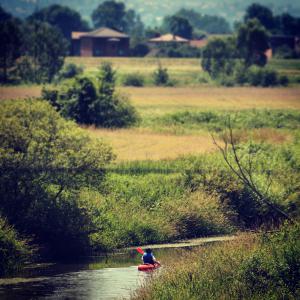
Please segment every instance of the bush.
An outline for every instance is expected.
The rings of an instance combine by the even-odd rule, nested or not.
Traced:
[[[135,73],[136,74],[131,74],[125,75],[124,79],[123,80],[123,85],[126,86],[131,86],[140,87],[144,86],[144,78],[141,74]]]
[[[192,47],[188,45],[178,45],[175,43],[176,44],[160,46],[155,56],[158,57],[164,57],[183,58],[194,58],[201,57],[201,50],[195,47]]]
[[[115,92],[115,73],[110,64],[104,63],[101,67],[100,72],[97,76],[97,83],[87,77],[77,77],[64,83],[57,89],[43,90],[42,97],[47,100],[53,105],[60,110],[61,114],[65,117],[70,118],[81,124],[93,124],[97,126],[110,127],[124,127],[129,126],[138,121],[138,116],[135,108],[131,105],[126,97]]]
[[[142,57],[146,56],[149,52],[150,50],[147,44],[143,43],[140,43],[136,45],[131,49],[131,55],[134,56],[138,57]]]
[[[0,119],[0,189],[1,196],[0,205],[0,213],[22,234],[34,235],[37,241],[47,246],[51,255],[78,255],[84,253],[90,247],[90,240],[89,235],[94,231],[99,231],[100,227],[97,222],[101,222],[100,213],[92,201],[84,202],[80,196],[84,189],[98,189],[105,175],[104,168],[113,157],[110,148],[99,140],[92,140],[88,134],[71,122],[66,121],[45,101],[30,100],[14,101],[1,102]],[[91,215],[98,216],[95,220]]]
[[[159,63],[159,65],[157,69],[153,74],[154,85],[155,84],[157,86],[168,86],[170,82],[169,80],[169,76],[167,68],[163,68]]]
[[[85,69],[81,66],[77,66],[76,64],[70,63],[63,66],[63,67],[55,77],[54,80],[57,83],[62,80],[67,79],[74,78],[74,77],[82,74],[84,70]]]
[[[5,220],[0,217],[0,276],[7,275],[19,270],[24,266],[25,262],[29,262],[31,258],[32,251],[25,240],[20,239],[17,233],[13,227],[9,226]]]
[[[248,81],[250,85],[257,86],[269,87],[270,86],[275,86],[279,84],[278,77],[278,73],[274,70],[269,69],[267,68],[263,68],[256,66],[251,66],[247,71]]]

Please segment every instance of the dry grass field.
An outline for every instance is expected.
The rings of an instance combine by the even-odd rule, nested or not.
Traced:
[[[193,109],[206,110],[210,109],[227,110],[235,110],[256,108],[279,109],[300,109],[300,87],[286,88],[262,88],[240,87],[231,88],[217,87],[147,87],[141,88],[123,87],[118,90],[127,94],[136,108],[141,112],[146,111],[158,114],[186,109]],[[39,97],[41,92],[41,86],[19,86],[15,87],[0,87],[0,99],[10,99],[32,97]]]
[[[203,85],[198,86],[164,87],[144,87],[140,88],[128,87],[118,87],[121,92],[127,94],[133,104],[137,109],[144,121],[167,114],[185,110],[196,111],[219,110],[217,111],[256,109],[285,109],[300,110],[300,86],[285,88],[265,88],[237,87],[231,88]],[[145,128],[137,128],[117,130],[96,129],[90,128],[86,129],[94,136],[102,137],[111,144],[119,160],[142,160],[147,159],[156,160],[177,157],[183,155],[207,152],[215,150],[211,138],[207,132],[203,131],[193,132],[185,131],[177,131],[172,128],[164,128],[163,132],[152,129],[152,125]],[[102,61],[112,61],[114,67],[120,75],[137,72],[141,74],[148,75],[154,71],[159,63],[163,66],[168,68],[170,75],[179,78],[183,78],[189,82],[190,78],[197,76],[201,71],[199,59],[189,59],[125,58],[73,58],[67,58],[67,63],[83,64],[88,72],[94,72],[99,66]],[[40,96],[42,87],[34,85],[30,86],[0,87],[0,99],[13,99]],[[281,143],[289,140],[288,134],[266,128],[255,132],[255,138],[267,140],[274,143]],[[284,64],[279,61],[275,61],[274,66],[283,72],[289,72],[300,73],[299,64],[295,65],[293,61]]]
[[[185,135],[181,136],[164,134],[160,134],[138,129],[125,129],[113,130],[89,128],[87,130],[90,132],[92,136],[102,138],[112,146],[114,152],[117,156],[117,161],[148,160],[175,159],[176,157],[191,154],[199,154],[212,151],[216,149],[212,142],[211,138],[208,134],[200,135]]]

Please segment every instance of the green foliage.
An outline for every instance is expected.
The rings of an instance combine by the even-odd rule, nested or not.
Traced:
[[[183,17],[176,15],[172,15],[174,16],[167,16],[164,18],[163,25],[164,30],[173,34],[187,39],[191,39],[192,37],[193,32],[193,28],[187,19]]]
[[[23,31],[24,41],[22,53],[24,57],[16,66],[16,76],[20,77],[21,81],[28,83],[29,82],[42,83],[47,82],[51,82],[54,77],[63,65],[65,57],[67,53],[67,42],[62,35],[57,29],[46,23],[35,21],[27,23],[23,26]]]
[[[61,80],[73,78],[77,76],[82,74],[84,70],[84,68],[75,64],[71,63],[64,65],[63,67],[58,73],[55,77],[54,80],[58,84]]]
[[[126,86],[131,86],[140,87],[144,86],[144,78],[141,74],[137,73],[133,73],[131,74],[127,74],[123,79],[123,85]]]
[[[86,124],[95,124],[96,126],[111,127],[125,127],[133,124],[139,119],[134,108],[125,97],[115,92],[115,73],[110,64],[104,63],[101,67],[96,83],[87,77],[77,77],[72,80],[65,82],[57,89],[43,90],[42,97],[49,101],[54,106],[60,110],[62,115],[72,119],[79,123]]]
[[[77,255],[84,252],[90,245],[89,235],[99,227],[91,215],[97,216],[99,213],[92,202],[83,203],[80,196],[84,188],[92,187],[96,190],[103,179],[105,166],[113,157],[110,148],[99,140],[93,140],[83,131],[70,122],[65,121],[48,103],[41,101],[26,100],[18,101],[14,100],[1,102],[0,125],[0,191],[1,195],[0,212],[19,232],[34,235],[36,240],[47,245],[51,256],[72,255]]]
[[[230,33],[230,26],[228,22],[227,22],[225,18],[219,16],[207,15],[203,15],[192,9],[188,9],[182,8],[174,15],[184,18],[186,18],[194,28],[211,34],[226,34]]]
[[[266,30],[257,19],[250,19],[244,24],[239,27],[237,33],[237,47],[241,57],[244,59],[246,66],[250,66],[253,64],[263,66],[267,63],[267,58],[265,53],[269,46],[268,34]]]
[[[235,48],[234,50],[235,41],[230,39],[225,39],[217,38],[210,41],[205,48],[202,53],[201,65],[204,71],[208,72],[213,79],[215,79],[221,74],[230,75],[232,72],[232,68],[234,64],[233,59],[235,56]]]
[[[287,77],[283,75],[279,77],[278,72],[269,68],[261,68],[256,66],[252,66],[247,70],[246,74],[247,78],[247,82],[252,86],[261,86],[265,87],[282,85],[285,86],[287,85],[289,81]]]
[[[298,223],[290,227],[287,223],[278,233],[270,236],[264,234],[262,243],[259,249],[256,251],[243,262],[239,271],[241,279],[244,284],[244,288],[250,296],[253,292],[255,296],[264,295],[267,298],[272,298],[277,295],[283,298],[297,299],[300,295],[300,242],[299,238],[300,232],[300,227]]]
[[[189,58],[200,57],[201,55],[201,50],[195,47],[191,47],[191,46],[185,44],[181,45],[178,45],[178,43],[171,43],[171,44],[159,46],[158,51],[155,56],[158,57],[168,57]]]
[[[247,7],[246,12],[244,18],[245,22],[246,22],[252,19],[257,19],[265,28],[269,30],[273,29],[274,25],[274,20],[272,10],[267,7],[257,3],[254,3]]]
[[[32,21],[37,21],[46,22],[55,27],[58,28],[66,39],[71,40],[71,35],[72,31],[88,31],[89,29],[88,23],[82,19],[80,14],[75,10],[69,7],[56,4],[54,4],[36,11],[27,18]]]
[[[157,70],[153,73],[153,77],[154,83],[156,86],[166,86],[170,85],[169,75],[168,72],[167,68],[163,68],[159,63]]]
[[[212,111],[195,112],[185,111],[169,114],[153,120],[153,123],[157,124],[157,123],[167,127],[174,126],[179,126],[182,128],[206,129],[210,131],[220,131],[226,127],[226,121],[230,116],[231,120],[232,129],[244,129],[267,128],[273,128],[282,129],[284,128],[294,130],[299,128],[300,122],[300,114],[295,111],[258,110],[243,110],[245,111],[233,112],[224,112],[224,113]]]
[[[1,68],[0,82],[6,82],[9,80],[8,75],[8,69],[12,67],[15,63],[17,59],[21,54],[20,48],[22,44],[22,36],[21,31],[20,24],[17,20],[10,18],[4,14],[0,21],[0,40],[3,41],[0,45],[0,70]]]
[[[120,31],[125,32],[129,34],[135,38],[142,38],[144,31],[144,26],[139,16],[135,12],[135,11],[131,9],[127,10],[125,4],[121,2],[112,1],[108,0],[101,3],[92,13],[92,18],[95,28],[102,27],[106,27],[113,28]]]
[[[283,226],[278,233],[271,235],[266,234],[259,238],[248,236],[240,236],[235,242],[227,242],[217,245],[205,247],[191,252],[172,263],[171,268],[159,276],[159,280],[152,281],[150,285],[146,285],[135,295],[134,299],[207,299],[211,300],[216,299],[298,299],[300,294],[299,257],[300,253],[299,234],[299,224]]]
[[[194,161],[190,168],[185,170],[185,182],[190,189],[195,190],[202,188],[209,194],[214,193],[218,194],[222,203],[226,203],[237,215],[231,220],[238,226],[254,228],[262,224],[271,225],[278,223],[280,219],[278,214],[265,204],[260,202],[258,198],[251,191],[246,184],[241,182],[224,163],[220,155],[214,155]],[[299,187],[296,182],[299,180],[298,167],[298,163],[292,165],[290,159],[286,155],[284,147],[277,150],[273,147],[267,144],[250,142],[252,143],[238,144],[237,150],[238,157],[242,157],[240,164],[247,168],[249,161],[249,157],[251,157],[251,166],[252,170],[251,179],[259,190],[269,199],[284,211],[291,212],[291,207],[296,204],[292,196],[295,196],[299,191]],[[296,161],[300,161],[297,152],[296,148],[289,153]],[[228,154],[230,162],[234,160],[232,152]],[[299,207],[297,204],[293,210],[298,211]],[[270,175],[272,179],[270,186]]]
[[[26,240],[20,239],[17,233],[13,227],[9,226],[5,219],[0,217],[0,276],[7,275],[16,271],[20,270],[24,263],[29,261],[31,257],[32,251],[28,245]]]

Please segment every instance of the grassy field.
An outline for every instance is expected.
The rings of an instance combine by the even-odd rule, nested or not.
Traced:
[[[206,128],[201,125],[187,124],[172,124],[160,119],[167,115],[183,112],[214,112],[245,111],[254,109],[259,110],[285,110],[298,111],[300,107],[300,88],[296,87],[284,88],[251,88],[247,87],[239,88],[207,87],[146,87],[142,88],[122,87],[120,91],[128,95],[143,120],[139,126],[131,129],[109,130],[88,128],[93,136],[102,137],[111,144],[119,160],[138,160],[151,159],[156,160],[176,157],[192,153],[196,154],[213,151],[212,140]],[[0,87],[0,99],[9,99],[29,97],[39,97],[41,92],[41,86],[20,86],[16,87]],[[288,133],[274,129],[256,129],[256,136],[274,142],[279,141],[283,142],[290,139]]]
[[[103,61],[111,62],[118,73],[117,81],[120,85],[122,82],[122,78],[127,74],[137,73],[145,77],[145,85],[153,85],[151,75],[157,68],[159,64],[163,67],[168,69],[168,71],[171,80],[175,82],[176,85],[181,86],[192,86],[215,85],[204,72],[201,67],[201,63],[200,59],[190,58],[94,58],[68,57],[65,63],[73,63],[84,66],[87,73],[94,73]],[[269,62],[269,66],[277,70],[280,74],[288,76],[292,84],[299,84],[300,80],[300,60],[284,60],[274,59]]]

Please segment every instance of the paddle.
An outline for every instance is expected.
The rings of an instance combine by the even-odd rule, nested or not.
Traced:
[[[137,250],[139,253],[143,255],[144,253],[144,252],[141,247],[138,247]]]

